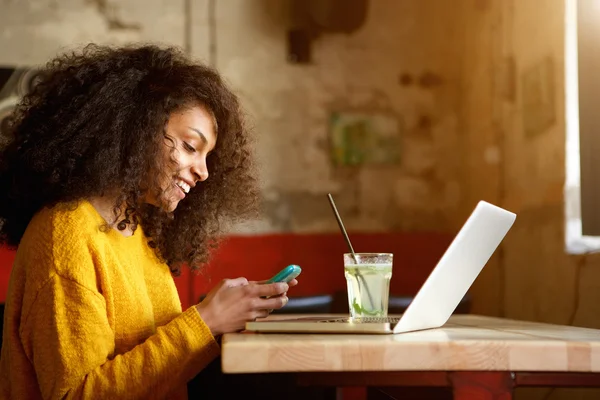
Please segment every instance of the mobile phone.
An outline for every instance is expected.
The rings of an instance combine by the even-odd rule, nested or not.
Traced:
[[[267,281],[268,284],[278,282],[283,282],[287,283],[298,276],[301,272],[300,266],[296,265],[289,265],[283,269],[278,273]]]

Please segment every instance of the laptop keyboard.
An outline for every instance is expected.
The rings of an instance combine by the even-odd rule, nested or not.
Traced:
[[[320,320],[319,323],[338,323],[342,322],[363,323],[385,323],[396,324],[401,319],[398,317],[364,317],[360,318],[353,319],[347,318],[341,318],[325,320]]]

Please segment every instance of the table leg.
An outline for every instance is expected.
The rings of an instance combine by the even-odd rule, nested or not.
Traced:
[[[454,400],[513,400],[514,383],[512,374],[509,372],[465,372],[459,371],[457,372],[450,372],[448,375],[453,391]]]

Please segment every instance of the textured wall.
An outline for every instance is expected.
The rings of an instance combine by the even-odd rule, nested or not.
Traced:
[[[301,232],[332,231],[337,229],[325,196],[329,192],[333,193],[348,228],[366,231],[395,229],[412,230],[444,230],[453,225],[460,199],[458,133],[461,33],[452,4],[443,0],[421,2],[389,0],[371,1],[366,25],[353,35],[324,35],[313,44],[313,64],[302,65],[287,62],[286,33],[291,23],[285,0],[233,0],[178,2],[128,0],[119,2],[107,0],[61,2],[47,0],[26,2],[2,2],[0,48],[0,64],[29,64],[41,63],[60,49],[90,41],[117,43],[132,41],[157,41],[185,46],[197,57],[218,67],[241,95],[257,134],[257,151],[261,167],[264,218],[248,226],[237,228],[241,231],[286,231]],[[394,165],[334,167],[330,159],[329,120],[332,111],[349,111],[389,115],[398,122],[400,163]]]
[[[421,2],[386,0],[371,2],[367,24],[353,35],[327,35],[316,41],[313,48],[314,65],[297,65],[286,62],[286,3],[278,0],[229,0],[216,3],[216,64],[239,91],[255,122],[262,173],[265,219],[257,226],[262,230],[320,231],[337,229],[325,197],[326,192],[333,192],[348,228],[364,230],[411,229],[443,229],[451,220],[459,201],[457,138],[458,93],[460,73],[460,60],[455,53],[461,48],[452,5],[444,1]],[[382,167],[333,167],[329,158],[328,120],[331,110],[360,110],[396,116],[401,124],[401,160],[398,165]],[[432,84],[418,82],[426,74],[435,76]],[[402,84],[402,74],[407,74],[412,84]]]
[[[184,1],[148,0],[132,0],[122,1],[100,0],[37,0],[21,1],[5,0],[0,3],[0,64],[29,65],[43,63],[58,51],[93,41],[99,43],[126,43],[132,41],[154,41],[184,45]]]

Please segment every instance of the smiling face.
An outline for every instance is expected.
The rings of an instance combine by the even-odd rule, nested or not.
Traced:
[[[179,203],[196,184],[208,179],[209,174],[206,161],[207,156],[215,147],[217,138],[214,117],[204,107],[194,106],[172,114],[166,126],[166,137],[164,143],[163,160],[168,170],[162,174],[160,198],[148,198],[148,203],[159,206],[169,212],[174,211]]]

